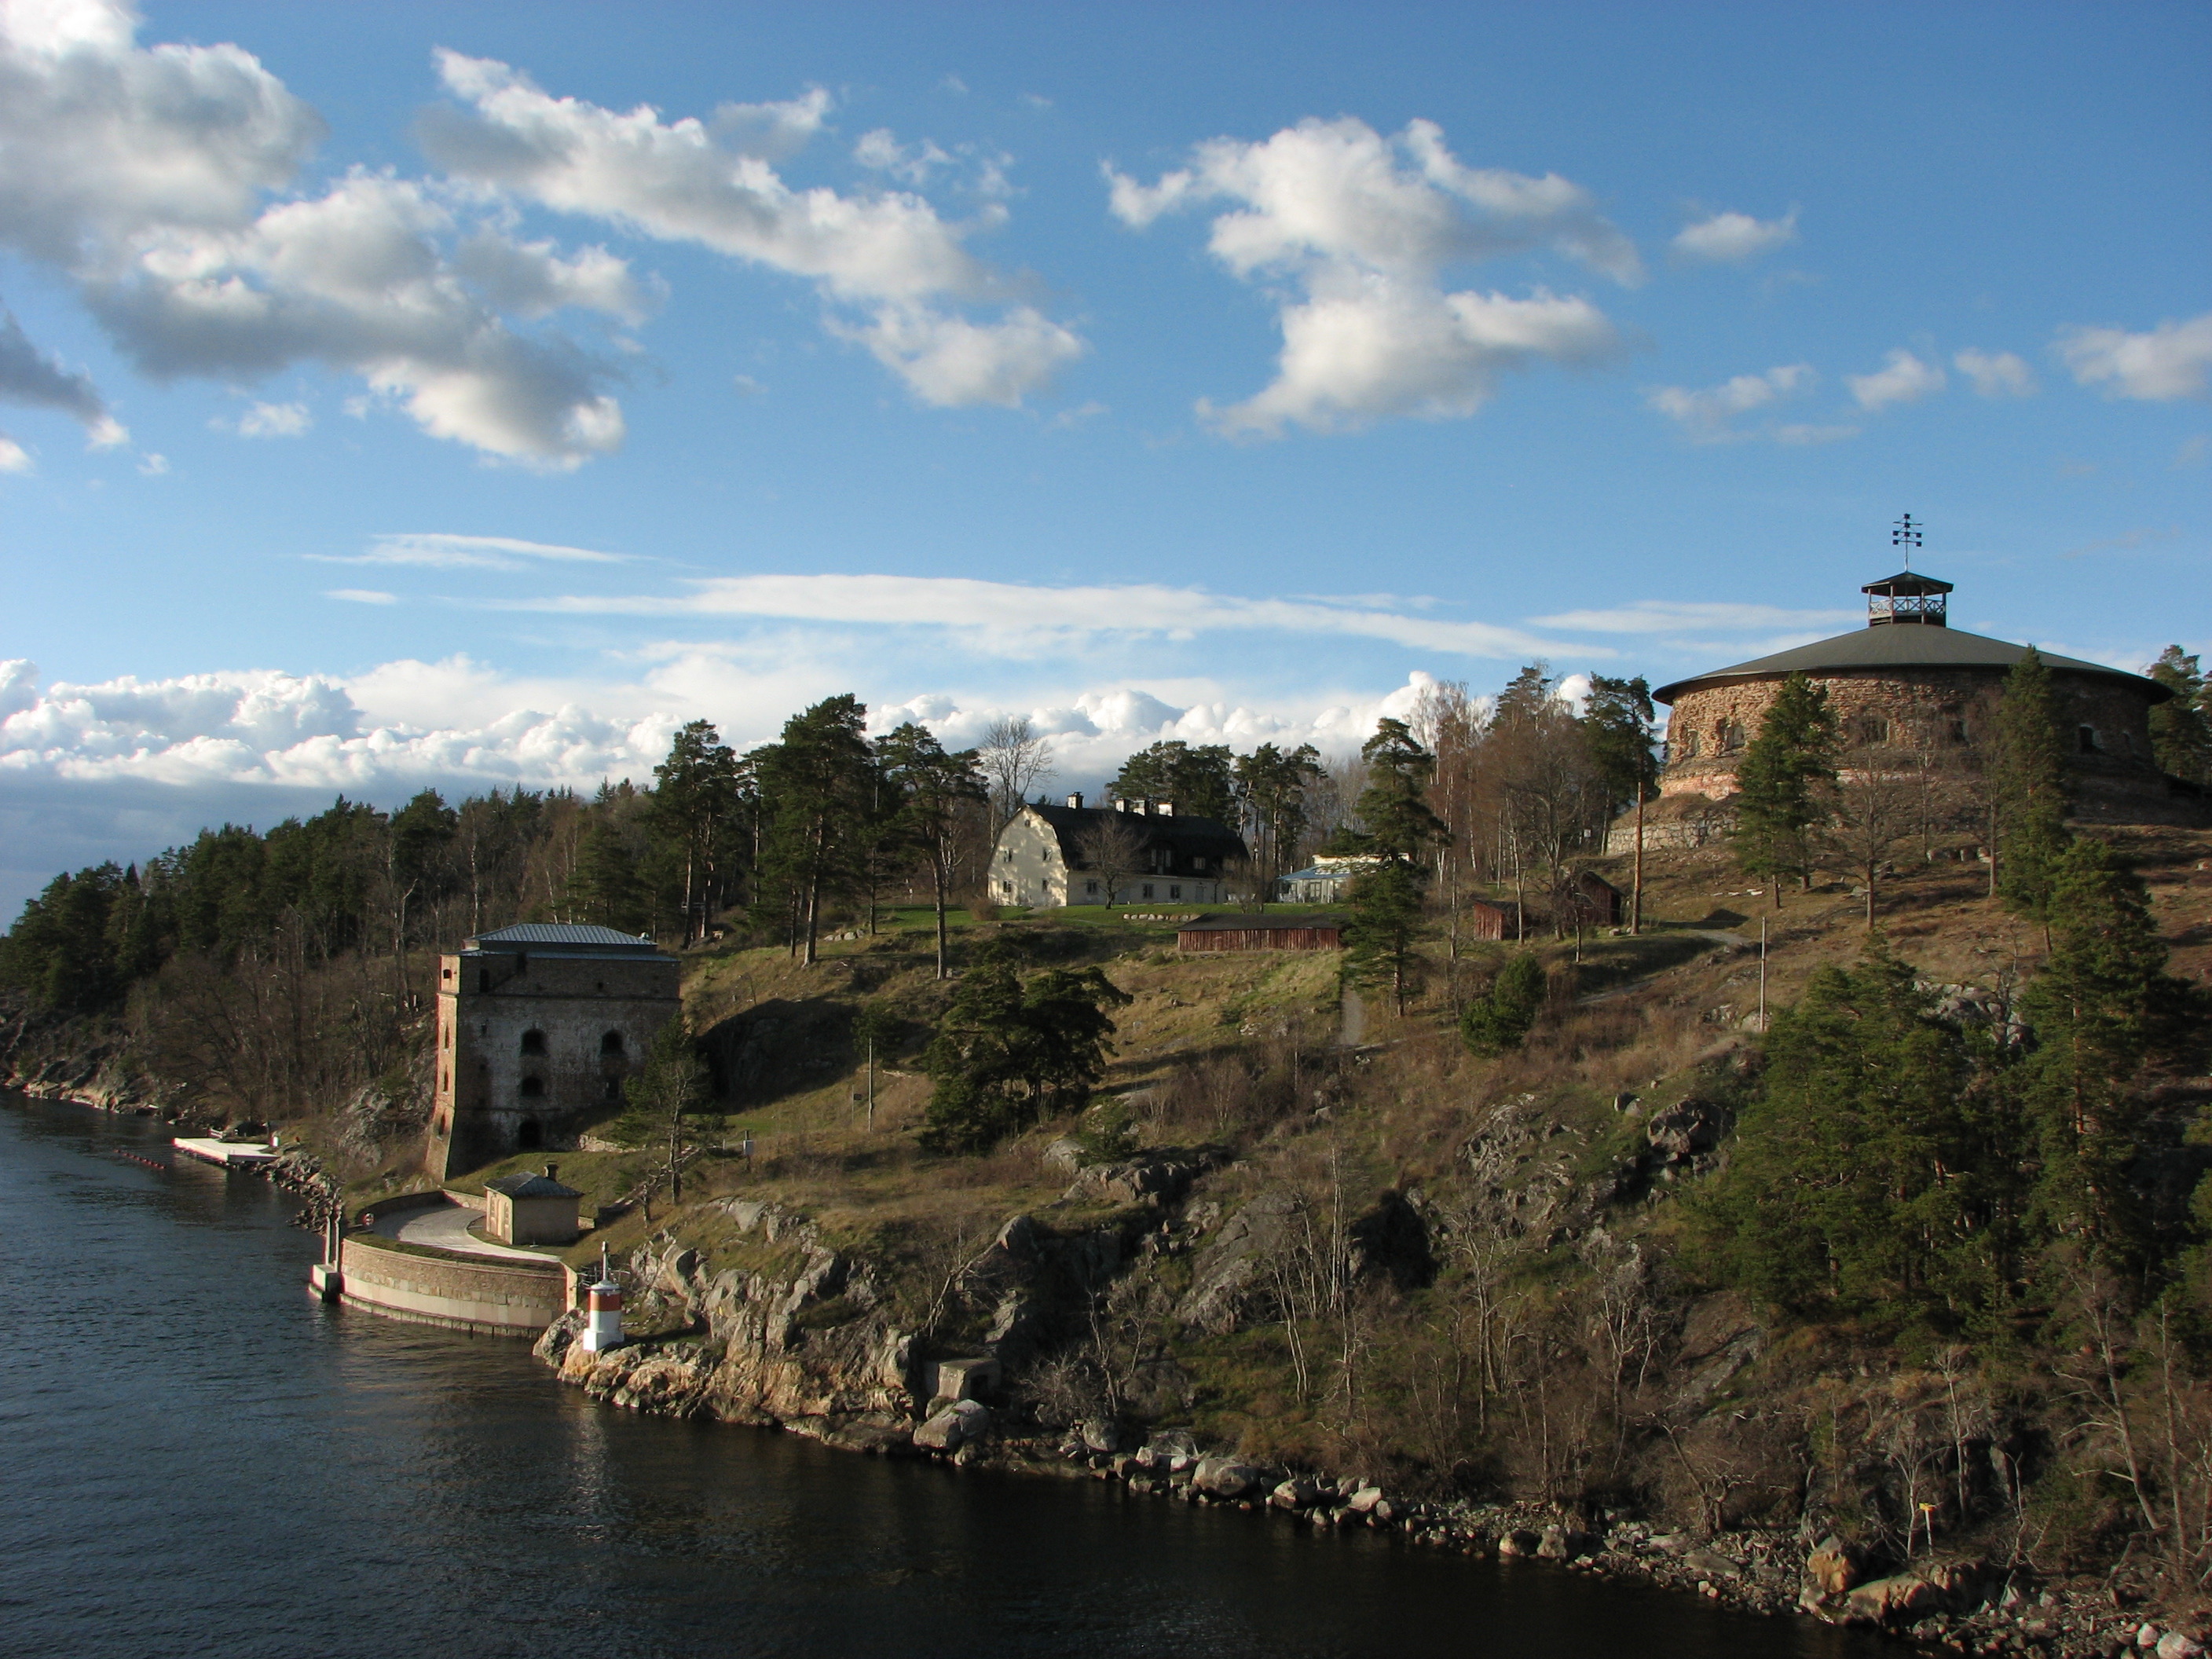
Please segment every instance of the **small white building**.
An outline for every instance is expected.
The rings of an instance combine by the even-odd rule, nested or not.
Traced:
[[[1352,879],[1376,867],[1380,860],[1362,855],[1317,856],[1309,867],[1279,878],[1277,898],[1283,902],[1332,904],[1340,902]]]
[[[1000,903],[1042,908],[1073,905],[1218,904],[1228,902],[1249,854],[1237,832],[1216,819],[1178,814],[1169,800],[1115,800],[1104,808],[1085,807],[1079,793],[1068,795],[1064,806],[1039,802],[1023,806],[1000,832],[986,878],[987,896]]]

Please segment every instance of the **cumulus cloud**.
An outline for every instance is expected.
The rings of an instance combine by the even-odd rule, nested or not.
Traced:
[[[0,474],[15,474],[28,473],[35,469],[29,453],[18,443],[3,434],[0,434]]]
[[[1722,263],[1739,263],[1796,240],[1798,210],[1794,208],[1781,219],[1763,221],[1737,211],[1721,211],[1684,227],[1669,245],[1676,257],[1686,259]]]
[[[2205,396],[2212,370],[2212,312],[2183,322],[2166,321],[2147,332],[2130,332],[2117,328],[2076,328],[2063,331],[2057,349],[2078,384],[2101,386],[2108,396],[2151,401],[2167,401]]]
[[[1861,410],[1875,413],[1894,404],[1916,403],[1943,390],[1948,381],[1942,368],[1928,364],[1907,349],[1895,348],[1887,354],[1882,368],[1866,374],[1844,376],[1845,383]]]
[[[531,561],[565,563],[619,563],[630,562],[632,556],[511,538],[436,532],[406,532],[377,536],[365,552],[352,556],[304,555],[311,562],[326,563],[410,566],[446,569],[474,568],[514,571],[527,568]]]
[[[1601,311],[1583,297],[1446,289],[1446,267],[1539,248],[1557,252],[1626,284],[1642,280],[1642,264],[1630,240],[1597,214],[1588,191],[1553,173],[1540,178],[1460,163],[1434,123],[1419,119],[1388,140],[1358,118],[1308,119],[1256,143],[1220,137],[1197,146],[1188,163],[1148,185],[1107,166],[1110,211],[1127,226],[1141,230],[1165,214],[1212,203],[1229,204],[1212,219],[1209,247],[1238,279],[1291,287],[1278,304],[1284,343],[1275,380],[1252,398],[1223,408],[1201,401],[1200,415],[1224,433],[1277,435],[1291,422],[1321,431],[1358,426],[1389,416],[1447,417],[1472,414],[1492,396],[1499,373],[1534,362],[1591,363],[1619,351],[1620,336]]]
[[[441,51],[437,60],[442,82],[461,107],[443,106],[426,116],[420,132],[427,150],[453,174],[489,190],[664,240],[693,243],[750,264],[812,281],[830,307],[832,332],[860,341],[928,404],[1018,404],[1085,349],[1079,337],[1013,300],[1012,285],[963,247],[969,233],[1004,223],[1005,208],[994,201],[967,225],[946,221],[928,201],[908,191],[846,195],[828,188],[793,189],[770,165],[772,155],[723,118],[665,120],[649,106],[623,112],[548,93],[507,64]],[[902,148],[888,131],[866,134],[854,153],[861,163],[916,185],[948,157],[933,145]],[[777,130],[787,137],[813,131],[829,105],[818,91],[799,106],[746,107],[799,109]],[[981,319],[959,307],[990,307]]]
[[[1494,659],[1539,654],[1560,648],[1524,631],[1487,623],[1452,621],[1355,605],[1284,599],[1250,599],[1152,584],[1051,587],[961,578],[793,574],[702,579],[684,583],[690,591],[681,595],[568,596],[512,602],[502,608],[571,613],[768,618],[859,625],[941,628],[959,633],[966,648],[1028,658],[1094,641],[1148,635],[1180,641],[1208,632],[1258,632],[1374,639],[1423,649]]]
[[[1970,348],[1959,351],[1953,359],[1954,368],[1969,378],[1977,394],[1984,398],[2014,397],[2021,398],[2033,395],[2039,387],[2031,368],[2018,356],[2010,352],[1990,354]]]
[[[36,349],[12,313],[0,308],[0,399],[32,406],[54,409],[75,417],[85,426],[94,447],[103,447],[127,441],[128,433],[112,419],[99,391],[87,375],[64,368],[58,361]]]
[[[1644,393],[1647,405],[1667,416],[1695,442],[1706,443],[1731,442],[1763,434],[1732,425],[1735,417],[1765,407],[1809,387],[1815,377],[1809,365],[1800,363],[1774,367],[1763,373],[1737,375],[1716,386],[1699,389],[1675,386],[1652,387]]]
[[[240,436],[260,438],[291,437],[303,435],[313,425],[312,415],[304,404],[296,403],[276,404],[257,401],[236,421],[234,428]]]
[[[325,131],[319,116],[238,46],[137,46],[134,13],[101,0],[0,8],[0,244],[64,271],[118,347],[148,374],[250,380],[303,361],[357,374],[432,434],[534,466],[569,467],[618,445],[624,428],[607,366],[557,335],[518,333],[501,311],[533,318],[564,305],[634,318],[641,303],[621,263],[599,249],[562,261],[544,244],[513,245],[488,227],[470,230],[422,184],[356,170],[316,198],[280,199]],[[463,254],[449,254],[447,243],[465,234]]]

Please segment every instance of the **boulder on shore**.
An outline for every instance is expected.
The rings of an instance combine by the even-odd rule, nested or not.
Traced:
[[[1245,1499],[1261,1495],[1273,1483],[1266,1471],[1231,1456],[1212,1456],[1200,1460],[1194,1474],[1194,1485],[1208,1494],[1226,1500]]]
[[[912,1434],[912,1443],[925,1450],[951,1453],[981,1438],[989,1427],[990,1415],[988,1409],[972,1399],[955,1401],[931,1417]]]

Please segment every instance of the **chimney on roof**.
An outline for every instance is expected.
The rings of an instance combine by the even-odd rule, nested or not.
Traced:
[[[544,1175],[549,1181],[556,1179],[556,1173],[557,1166],[555,1163],[548,1161],[544,1165]]]
[[[1066,805],[1070,809],[1081,810],[1084,805],[1084,795],[1079,792],[1071,792],[1066,798]]]

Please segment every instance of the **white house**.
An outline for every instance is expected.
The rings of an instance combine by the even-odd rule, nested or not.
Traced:
[[[1317,856],[1309,867],[1279,878],[1277,896],[1280,902],[1303,903],[1335,903],[1342,898],[1347,886],[1354,878],[1376,866],[1380,860],[1363,855]]]
[[[1216,819],[1177,814],[1169,800],[1115,800],[1105,808],[1085,807],[1081,794],[1070,794],[1063,806],[1038,802],[1022,807],[1000,832],[986,878],[987,896],[999,902],[1038,908],[1086,904],[1217,904],[1224,902],[1249,854],[1240,835]]]

